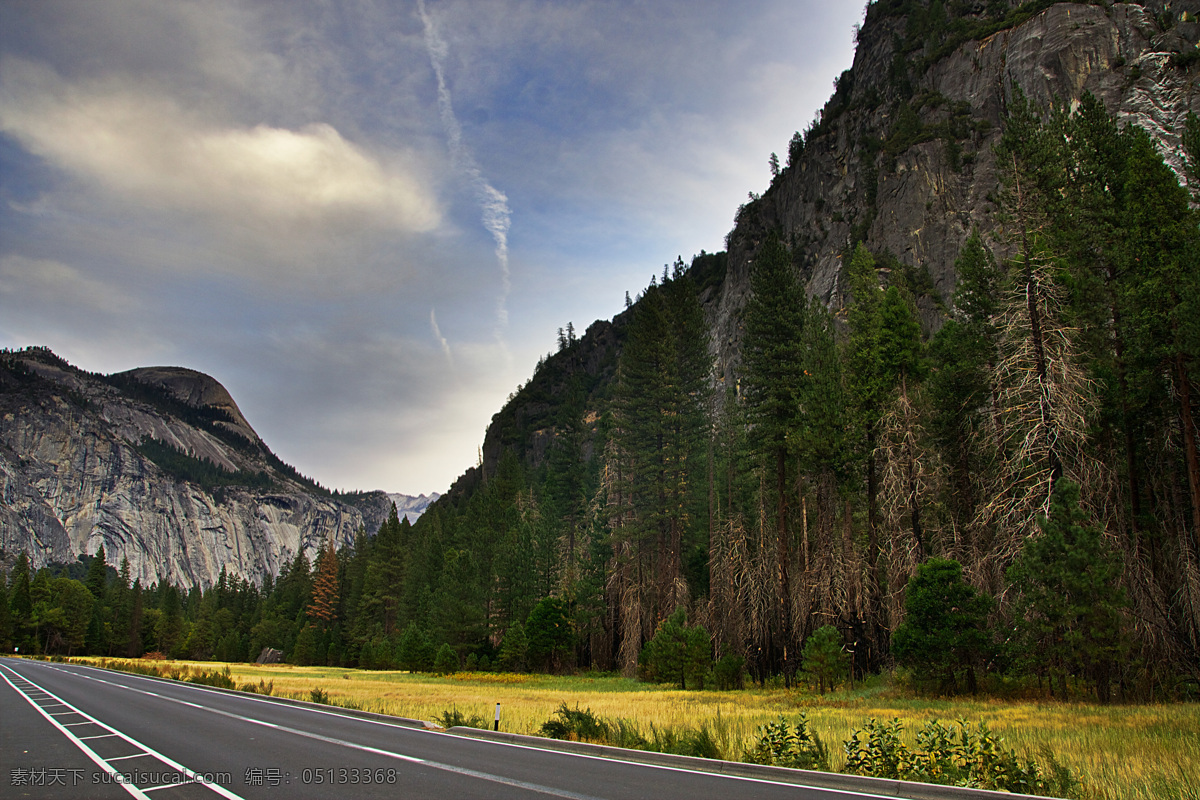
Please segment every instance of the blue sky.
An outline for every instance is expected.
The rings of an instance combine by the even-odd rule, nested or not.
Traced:
[[[151,365],[180,365],[208,372],[227,386],[254,427],[282,458],[331,488],[440,492],[475,461],[489,419],[555,343],[557,327],[611,317],[675,256],[720,250],[738,205],[769,182],[768,159],[813,118],[853,56],[852,26],[862,18],[863,3],[820,0],[543,2],[539,0],[358,0],[315,2],[227,0],[5,0],[0,6],[0,347],[48,346],[79,367],[103,373]]]

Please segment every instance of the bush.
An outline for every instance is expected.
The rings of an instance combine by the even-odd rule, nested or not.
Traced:
[[[806,714],[802,714],[793,729],[781,716],[777,721],[760,726],[758,730],[759,740],[747,759],[750,763],[813,770],[827,770],[829,766],[829,756],[827,748],[816,733],[810,730]]]
[[[693,757],[723,760],[724,754],[713,733],[709,728],[707,724],[703,724],[698,731],[688,731],[684,734],[678,751],[665,751]]]
[[[961,719],[956,730],[933,720],[917,733],[916,749],[910,751],[899,738],[903,727],[898,718],[884,724],[872,719],[863,730],[855,730],[844,746],[846,757],[845,772],[869,776],[1039,795],[1068,796],[1079,784],[1069,769],[1059,764],[1048,749],[1041,750],[1044,766],[1031,759],[1022,760],[982,723],[975,729]]]
[[[954,693],[958,687],[957,675],[965,674],[967,691],[977,692],[976,665],[985,664],[993,648],[986,619],[994,604],[990,597],[979,593],[963,579],[962,567],[957,561],[931,557],[920,566],[907,584],[905,605],[906,617],[893,635],[892,650],[897,662],[912,669],[917,680],[944,693]]]
[[[274,689],[273,684],[273,680],[268,682],[261,679],[258,684],[248,683],[241,685],[237,687],[240,691],[268,696],[272,695]]]
[[[330,704],[330,700],[328,695],[322,688],[314,688],[310,690],[310,701],[314,703],[323,704]]]
[[[231,689],[235,689],[236,685],[231,676],[230,668],[226,666],[223,671],[214,670],[198,672],[187,678],[188,682],[220,688]]]
[[[471,727],[485,730],[489,728],[488,722],[483,716],[476,714],[468,716],[455,707],[446,710],[439,716],[435,716],[434,721],[447,730],[453,727]]]
[[[555,716],[541,726],[541,734],[550,738],[563,740],[607,742],[609,738],[610,726],[607,722],[593,714],[590,709],[580,710],[578,705],[573,709],[568,708],[564,701],[556,712]]]

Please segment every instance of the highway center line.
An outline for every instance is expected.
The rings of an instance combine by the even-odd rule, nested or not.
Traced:
[[[381,751],[351,742],[346,742],[198,705],[86,675],[46,664],[45,666],[88,679],[191,706],[218,714],[324,741],[410,761],[434,768],[485,779],[579,800],[599,800],[594,798],[530,784],[525,784],[447,764],[442,764],[387,751]],[[713,775],[729,780],[811,789],[835,795],[843,795],[860,800],[896,800],[895,796],[888,796],[758,778],[697,770],[580,753],[570,753],[516,743],[492,740],[474,739],[491,744],[513,748],[568,756],[666,771]],[[305,711],[358,721],[380,726],[413,730],[411,726],[352,716],[305,706],[292,706]],[[175,685],[188,690],[237,697],[208,687],[177,682]],[[246,694],[238,699],[280,706],[269,699]],[[163,680],[117,671],[123,677],[145,681],[160,682]],[[84,665],[71,665],[89,671],[114,672]]]
[[[327,743],[400,760],[434,769],[516,788],[571,800],[603,800],[592,796],[504,777],[453,765],[426,760],[391,751],[373,747],[265,721],[142,690],[83,674],[61,670],[77,677],[141,694],[155,696],[162,700],[175,703],[222,716]],[[328,712],[323,712],[346,719],[357,719]],[[231,796],[236,800],[242,800],[236,796]],[[212,788],[216,785],[204,784]],[[406,727],[396,725],[391,727]]]
[[[64,735],[129,793],[140,800],[151,800],[148,796],[139,788],[124,780],[123,775],[75,735],[46,712],[20,688],[9,679],[7,672],[12,672],[26,682],[71,708],[75,708],[60,697],[39,686],[5,664],[0,677]],[[88,718],[91,722],[74,724],[97,724],[144,751],[144,755],[150,755],[190,778],[194,779],[199,776],[194,772],[112,727],[79,710],[71,712]],[[218,784],[201,781],[202,785],[230,800],[244,800],[240,796],[226,790]]]

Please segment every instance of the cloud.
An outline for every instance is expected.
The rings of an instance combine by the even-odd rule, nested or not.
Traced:
[[[50,259],[31,258],[17,254],[0,255],[0,294],[18,299],[25,306],[55,306],[71,309],[76,313],[83,309],[115,315],[136,311],[138,304],[127,294],[91,277],[69,265]]]
[[[447,137],[453,164],[469,180],[482,211],[482,224],[495,241],[495,254],[500,267],[502,288],[497,303],[498,339],[508,324],[507,298],[511,290],[511,277],[508,248],[508,236],[511,223],[511,209],[506,195],[495,187],[485,178],[470,149],[463,140],[462,129],[453,108],[452,100],[445,78],[444,63],[448,54],[448,48],[426,8],[424,0],[418,0],[418,11],[423,24],[426,46],[436,79],[439,112]]]
[[[8,57],[0,65],[0,128],[47,162],[82,181],[101,194],[113,196],[154,213],[167,209],[207,219],[213,225],[257,230],[278,237],[309,239],[329,235],[348,236],[371,230],[399,233],[430,232],[442,219],[434,192],[405,161],[404,152],[378,156],[347,140],[331,124],[311,123],[292,130],[263,124],[250,126],[212,125],[185,110],[173,99],[140,86],[113,80],[71,84],[43,65]]]
[[[451,349],[447,339],[443,336],[436,319],[436,310],[431,308],[430,313],[430,320],[431,330],[435,339],[439,344],[444,355],[448,366],[453,369],[453,357]]]
[[[725,0],[493,0],[363,0],[305,3],[282,0],[104,0],[39,0],[0,6],[0,346],[45,344],[86,369],[116,370],[162,362],[202,369],[226,384],[270,446],[308,475],[339,487],[441,492],[474,460],[488,420],[554,341],[556,327],[610,317],[673,257],[720,247],[739,202],[767,186],[769,151],[781,152],[829,95],[832,78],[849,63],[850,28],[862,5],[786,0],[741,5]]]

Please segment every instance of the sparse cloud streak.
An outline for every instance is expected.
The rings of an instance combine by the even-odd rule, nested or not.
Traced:
[[[555,342],[556,329],[611,317],[675,256],[719,249],[747,192],[764,190],[770,178],[766,160],[811,120],[852,56],[852,27],[863,5],[812,0],[655,0],[398,0],[298,3],[281,0],[103,0],[6,0],[0,3],[0,347],[47,346],[83,369],[110,372],[141,366],[176,365],[205,371],[226,385],[253,426],[282,458],[333,489],[442,492],[475,461],[489,421]]]
[[[430,309],[430,324],[432,333],[434,338],[438,343],[443,353],[448,367],[453,369],[454,365],[452,351],[447,340],[442,334],[437,322],[435,309]]]
[[[444,67],[448,49],[425,5],[425,0],[417,0],[419,13],[423,24],[424,38],[430,61],[436,77],[439,114],[447,136],[448,146],[454,166],[469,181],[482,213],[482,223],[495,242],[495,255],[500,269],[501,290],[497,303],[497,338],[502,341],[503,332],[508,326],[508,297],[511,291],[511,278],[508,249],[508,235],[511,223],[511,209],[506,195],[485,178],[472,152],[463,139],[462,127],[454,111],[451,95],[446,82]]]

